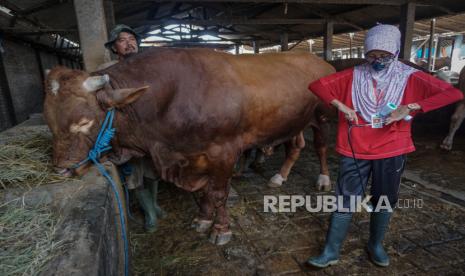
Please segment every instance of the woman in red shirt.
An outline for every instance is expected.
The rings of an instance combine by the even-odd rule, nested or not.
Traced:
[[[421,112],[427,112],[455,102],[463,98],[462,93],[448,84],[398,61],[401,35],[397,27],[389,25],[377,25],[368,31],[365,41],[365,55],[368,62],[350,69],[345,70],[320,79],[310,84],[309,89],[326,103],[335,106],[339,111],[339,118],[336,150],[341,156],[336,192],[339,206],[350,208],[350,197],[364,196],[366,186],[371,175],[372,179],[370,194],[372,206],[377,206],[383,199],[393,206],[397,203],[400,181],[405,166],[406,154],[415,151],[411,136],[411,121],[407,118]],[[332,214],[324,249],[321,255],[311,258],[306,262],[317,267],[327,267],[338,262],[340,249],[349,227],[353,211],[339,210]],[[389,266],[389,258],[382,245],[392,212],[375,210],[370,217],[370,236],[367,247],[371,260],[379,266]],[[387,106],[395,110],[389,114],[385,111]]]

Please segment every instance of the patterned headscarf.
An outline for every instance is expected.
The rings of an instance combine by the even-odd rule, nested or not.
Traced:
[[[380,24],[370,29],[367,33],[365,40],[365,54],[373,50],[382,50],[390,53],[394,55],[394,60],[384,69],[380,71],[375,71],[370,64],[366,63],[355,67],[352,88],[352,99],[355,110],[359,113],[366,122],[370,122],[372,115],[378,113],[383,107],[389,103],[399,105],[403,97],[403,95],[409,76],[417,70],[398,61],[398,55],[400,48],[400,42],[401,34],[397,27],[390,25],[384,25]]]

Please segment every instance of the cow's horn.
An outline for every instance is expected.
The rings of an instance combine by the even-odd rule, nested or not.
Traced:
[[[101,76],[88,77],[84,82],[83,85],[85,89],[89,92],[93,92],[97,90],[102,88],[103,86],[109,82],[109,77],[106,73],[105,75]]]

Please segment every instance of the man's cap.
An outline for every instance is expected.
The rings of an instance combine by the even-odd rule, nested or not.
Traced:
[[[104,45],[106,48],[111,50],[111,47],[118,37],[121,32],[125,32],[130,33],[134,35],[136,39],[138,44],[140,43],[141,37],[130,27],[126,25],[122,24],[117,24],[110,33],[110,36],[109,41],[104,44]]]

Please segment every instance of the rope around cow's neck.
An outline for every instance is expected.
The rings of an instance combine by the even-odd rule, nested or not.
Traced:
[[[124,246],[124,275],[129,276],[128,249],[129,251],[126,230],[126,225],[125,221],[124,212],[118,190],[116,187],[116,184],[112,178],[103,166],[99,161],[99,159],[102,153],[111,149],[112,148],[110,144],[113,137],[114,137],[116,129],[112,127],[113,123],[114,115],[115,111],[112,107],[107,113],[104,121],[101,128],[94,146],[89,152],[87,158],[78,163],[71,167],[75,169],[83,165],[89,161],[92,161],[96,166],[100,172],[107,180],[113,191],[118,205],[121,228],[121,232],[123,240]]]

